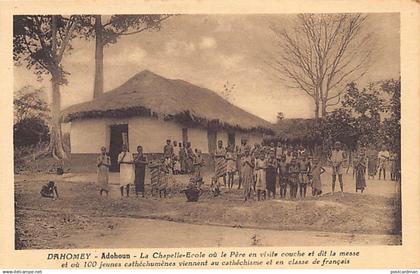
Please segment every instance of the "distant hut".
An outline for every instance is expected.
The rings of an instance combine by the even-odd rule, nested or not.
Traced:
[[[142,145],[146,154],[152,154],[161,153],[166,140],[170,139],[179,142],[191,142],[193,148],[199,149],[207,156],[215,151],[217,140],[223,140],[224,144],[239,145],[242,137],[247,137],[250,143],[261,142],[264,134],[273,134],[272,124],[231,104],[214,92],[208,89],[202,88],[182,80],[168,79],[146,70],[135,75],[118,88],[114,89],[91,101],[73,105],[63,111],[63,122],[71,122],[70,138],[71,142],[71,163],[73,171],[92,169],[95,165],[96,156],[102,146],[107,147],[111,157],[111,170],[118,171],[117,156],[123,144],[127,144],[130,152],[135,152],[138,144]]]

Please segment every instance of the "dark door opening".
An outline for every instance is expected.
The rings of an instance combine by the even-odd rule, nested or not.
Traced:
[[[122,145],[124,144],[128,146],[128,125],[126,124],[123,124],[119,125],[114,125],[110,126],[110,140],[109,155],[111,159],[111,163],[110,170],[112,172],[119,172],[118,156],[119,154],[122,150]]]
[[[216,150],[217,140],[217,131],[215,130],[210,129],[207,131],[208,143],[208,148],[209,154],[214,154],[215,150]]]
[[[228,146],[230,146],[234,148],[235,146],[235,133],[228,133]]]

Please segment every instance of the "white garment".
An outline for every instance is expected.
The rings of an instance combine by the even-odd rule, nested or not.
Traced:
[[[134,168],[133,164],[120,163],[120,186],[125,186],[128,184],[134,184]],[[125,152],[125,156],[124,157],[124,152],[121,152],[118,156],[118,162],[120,162],[123,158],[123,162],[133,162],[133,157],[131,153],[129,152]]]

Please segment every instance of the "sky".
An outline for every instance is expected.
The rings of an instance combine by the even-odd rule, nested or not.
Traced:
[[[184,80],[202,87],[208,88],[220,94],[226,81],[235,85],[229,100],[234,104],[266,120],[274,122],[278,112],[282,112],[286,118],[309,118],[313,116],[313,101],[303,91],[290,88],[276,77],[276,73],[265,63],[276,50],[275,40],[269,25],[273,24],[286,27],[294,15],[180,15],[172,17],[162,23],[161,31],[149,31],[134,35],[122,37],[117,43],[106,47],[104,51],[104,90],[108,91],[119,86],[136,74],[146,69],[167,78]],[[367,72],[359,81],[361,86],[369,82],[400,77],[400,32],[399,14],[369,14],[364,30],[372,33],[374,44],[373,57]],[[62,87],[62,108],[81,102],[92,100],[93,96],[94,64],[94,41],[72,40],[73,50],[66,53],[63,59],[64,69],[70,73],[68,85]],[[42,88],[49,94],[51,86],[48,75],[41,81],[37,81],[35,74],[24,66],[14,66],[14,87],[15,91],[27,85]]]

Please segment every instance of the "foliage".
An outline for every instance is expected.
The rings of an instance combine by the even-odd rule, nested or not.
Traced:
[[[400,102],[401,94],[401,83],[400,79],[398,80],[392,80],[384,81],[381,86],[382,90],[390,95],[390,100],[386,107],[386,111],[390,116],[384,119],[382,129],[384,141],[386,143],[400,153],[401,145],[401,126],[400,122],[401,116],[401,106]]]
[[[144,31],[160,30],[161,26],[161,22],[174,15],[166,14],[143,14],[141,15],[111,15],[106,23],[102,24],[103,44],[105,46],[111,44],[115,44],[121,36],[137,34]],[[85,15],[81,17],[80,23],[76,30],[82,38],[91,39],[95,37],[95,15]]]
[[[50,113],[48,105],[42,97],[43,91],[29,86],[26,86],[18,91],[14,99],[14,147],[32,146],[49,141],[49,128],[48,124],[50,119]]]
[[[331,112],[321,119],[317,121],[309,119],[286,119],[277,122],[276,127],[277,136],[282,141],[312,146],[316,146],[322,144],[324,152],[333,145],[334,141],[340,141],[348,148],[352,150],[356,149],[357,143],[368,145],[379,146],[385,143],[392,150],[399,154],[400,150],[401,127],[400,124],[400,80],[387,80],[375,84],[371,83],[366,87],[361,89],[353,82],[347,85],[346,91],[342,103],[342,107]]]
[[[32,88],[34,87],[26,86],[18,91],[14,99],[14,120],[16,124],[22,120],[34,117],[38,117],[43,120],[47,122],[50,118],[49,109],[47,102],[42,98],[43,90]]]
[[[32,117],[28,118],[25,118],[16,123],[13,128],[14,140],[14,146],[18,147],[27,146],[32,146],[41,143],[49,141],[49,128],[45,121],[38,117]]]
[[[68,18],[62,16],[42,15],[15,15],[13,18],[13,58],[16,64],[20,65],[24,62],[27,68],[33,70],[40,80],[43,75],[56,73],[61,85],[67,83],[66,75],[68,75],[61,65],[61,61],[66,49],[71,49],[70,40],[75,37],[73,31],[78,21],[78,16],[71,16]]]
[[[359,89],[355,83],[351,83],[347,86],[347,90],[342,105],[351,115],[355,117],[355,129],[358,133],[361,144],[370,144],[374,140],[382,140],[381,131],[381,117],[385,110],[385,102],[383,98],[383,91],[377,87],[377,85],[370,83],[367,88]]]

